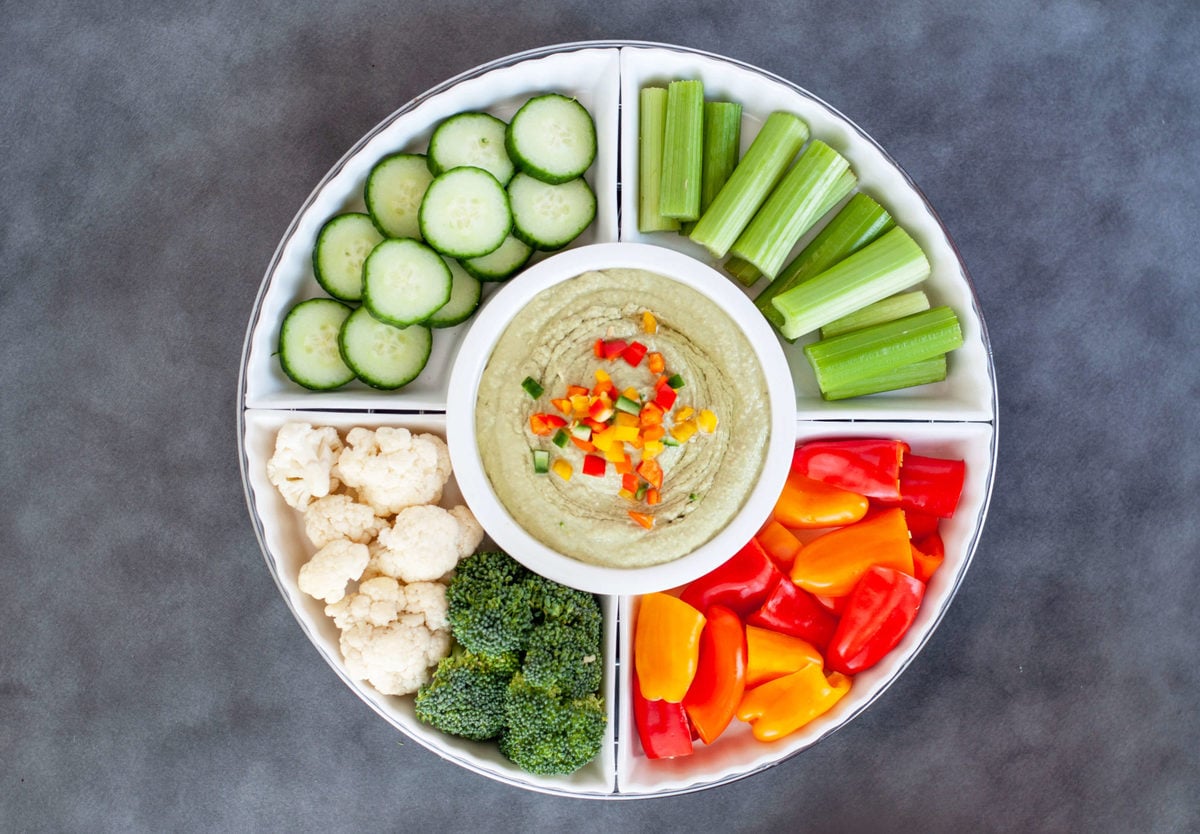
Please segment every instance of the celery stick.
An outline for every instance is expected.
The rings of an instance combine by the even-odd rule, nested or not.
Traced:
[[[725,271],[735,278],[742,284],[747,287],[751,286],[762,277],[762,273],[752,264],[735,256],[729,258],[724,265]]]
[[[736,166],[739,156],[742,106],[738,103],[719,101],[707,101],[704,106],[703,155],[700,210],[701,214],[707,209]],[[686,235],[690,233],[696,221],[689,221],[682,224],[681,232]]]
[[[820,329],[821,338],[826,338],[899,318],[929,309],[930,305],[927,297],[923,291],[918,290],[910,292],[897,294],[876,302],[826,325]]]
[[[821,392],[844,392],[867,380],[895,373],[898,368],[942,355],[961,346],[963,339],[959,322],[953,310],[945,305],[806,345],[804,352],[816,375]]]
[[[659,213],[666,217],[684,221],[696,220],[700,215],[701,183],[702,179],[704,91],[702,82],[695,80],[670,81],[666,106]]]
[[[644,87],[639,92],[639,160],[638,231],[644,233],[659,231],[670,231],[679,229],[678,221],[663,217],[659,212],[659,195],[660,191],[663,147],[663,136],[667,99],[667,89],[659,87]]]
[[[784,173],[789,163],[808,138],[809,128],[805,122],[791,113],[777,111],[770,114],[745,154],[711,204],[697,222],[690,235],[691,239],[707,248],[715,257],[723,257],[751,220]]]
[[[771,302],[784,317],[784,323],[780,330],[785,338],[795,339],[867,305],[919,283],[930,275],[930,265],[918,244],[901,227],[897,227],[823,272],[776,296]]]
[[[848,161],[825,143],[815,139],[772,192],[767,200],[730,249],[734,254],[753,264],[768,277],[776,277],[793,247],[833,204],[845,197],[853,186],[853,178],[848,182],[842,177],[849,169]],[[834,187],[845,188],[839,194]]]
[[[937,382],[944,380],[947,374],[947,357],[943,354],[932,358],[897,367],[877,375],[866,378],[842,388],[822,391],[822,399],[829,401],[835,401]]]
[[[802,282],[817,275],[874,240],[894,226],[891,216],[873,199],[862,193],[857,193],[847,203],[770,285],[757,296],[755,303],[769,321],[778,328],[783,326],[784,317],[771,303],[773,298]]]

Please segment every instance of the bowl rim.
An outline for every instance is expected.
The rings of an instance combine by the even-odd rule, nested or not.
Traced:
[[[795,394],[791,374],[779,342],[751,301],[712,267],[679,252],[647,244],[618,242],[593,244],[567,250],[538,262],[504,285],[477,312],[464,336],[451,368],[446,412],[447,438],[453,470],[465,500],[495,543],[532,570],[557,582],[594,593],[620,595],[653,593],[684,585],[721,565],[748,542],[765,522],[786,479],[795,440]],[[587,563],[559,553],[536,538],[517,523],[496,495],[480,459],[475,430],[477,389],[496,344],[513,318],[535,297],[586,272],[614,268],[632,268],[653,272],[692,289],[717,304],[746,337],[763,370],[770,413],[770,433],[760,473],[737,512],[711,539],[688,553],[663,564],[636,568],[616,568]]]

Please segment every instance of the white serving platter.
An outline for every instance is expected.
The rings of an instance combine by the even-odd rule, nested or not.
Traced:
[[[699,790],[757,773],[808,748],[867,709],[914,659],[947,609],[977,548],[995,475],[997,410],[996,382],[986,330],[969,276],[941,221],[909,177],[870,137],[836,110],[789,81],[740,62],[682,47],[626,41],[566,44],[513,55],[465,72],[405,104],[359,141],[320,182],[292,221],[269,265],[250,317],[239,378],[238,427],[240,461],[249,511],[268,566],[286,602],[320,654],[358,696],[391,725],[439,755],[487,777],[534,791],[589,798],[638,798]],[[311,392],[294,385],[282,374],[275,354],[279,323],[293,303],[323,294],[312,275],[311,248],[320,227],[332,214],[363,209],[362,189],[372,164],[398,149],[421,152],[435,123],[462,110],[485,110],[507,120],[528,96],[553,90],[577,97],[595,117],[599,146],[597,159],[587,175],[599,202],[596,222],[572,246],[624,242],[666,247],[718,267],[706,251],[673,233],[642,235],[636,231],[637,89],[684,77],[702,78],[709,98],[729,97],[744,104],[743,147],[772,109],[789,109],[808,120],[813,134],[847,156],[860,178],[860,188],[881,202],[928,253],[934,272],[924,286],[934,304],[950,304],[961,318],[965,344],[951,356],[951,372],[945,383],[837,403],[821,401],[799,345],[781,342],[795,384],[797,442],[818,437],[883,435],[907,440],[918,454],[963,457],[969,476],[959,512],[941,527],[947,560],[929,584],[919,618],[901,645],[878,666],[856,677],[852,691],[833,711],[784,741],[766,744],[755,741],[744,726],[734,726],[711,747],[676,761],[650,761],[641,754],[628,702],[629,671],[618,659],[629,656],[636,605],[635,597],[603,596],[607,667],[603,687],[611,718],[604,748],[595,761],[569,777],[539,778],[516,769],[489,744],[470,743],[430,730],[414,718],[411,699],[384,696],[346,673],[337,644],[337,631],[319,603],[298,591],[295,575],[314,550],[304,536],[299,514],[286,505],[265,478],[277,428],[292,419],[338,427],[396,425],[445,435],[449,372],[470,323],[436,332],[431,362],[416,381],[398,392],[375,391],[356,382],[334,392]],[[462,499],[452,479],[442,503],[447,506]],[[485,285],[485,299],[496,287]]]

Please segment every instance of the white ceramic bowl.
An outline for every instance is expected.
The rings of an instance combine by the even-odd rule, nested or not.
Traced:
[[[451,372],[447,405],[447,438],[456,479],[468,505],[497,544],[534,571],[563,584],[600,594],[642,594],[682,585],[718,567],[744,545],[765,522],[786,479],[795,439],[795,393],[787,362],[769,325],[748,299],[728,279],[701,262],[678,252],[650,245],[611,243],[575,248],[539,262],[506,284],[477,314],[463,340]],[[476,394],[483,372],[500,337],[513,317],[539,294],[589,270],[631,268],[650,271],[681,283],[713,301],[741,328],[755,352],[765,376],[770,412],[769,438],[761,474],[738,513],[714,537],[689,554],[661,565],[625,569],[588,564],[553,550],[519,526],[497,496],[481,462],[476,434]]]

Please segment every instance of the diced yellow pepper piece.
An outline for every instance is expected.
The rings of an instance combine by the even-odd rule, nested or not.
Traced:
[[[594,373],[597,382],[606,382],[611,381],[611,377],[607,372],[602,369],[597,368]]]
[[[698,414],[697,421],[700,429],[706,433],[710,434],[715,431],[718,423],[717,416],[710,410],[704,409]]]
[[[604,450],[604,456],[607,461],[614,463],[620,463],[624,461],[625,457],[625,453],[622,445],[618,444],[614,444],[613,446]]]
[[[619,497],[623,498],[627,500],[631,501],[635,500],[635,494],[627,489],[622,488],[618,493]]]
[[[630,387],[621,392],[623,396],[635,402],[641,402],[640,394],[636,388]]]
[[[640,424],[638,416],[624,412],[619,412],[615,415],[614,422],[616,426],[624,427],[629,426],[636,427]]]
[[[674,419],[677,424],[688,420],[695,414],[695,410],[691,406],[686,406],[679,409],[674,416]]]
[[[572,467],[566,460],[559,458],[554,461],[551,467],[552,471],[566,481],[570,481],[572,474]]]
[[[648,334],[653,334],[657,332],[657,321],[653,314],[648,311],[644,311],[642,316],[643,324],[643,330]]]
[[[610,428],[613,438],[623,443],[637,440],[639,436],[639,430],[636,425],[632,426],[616,425]]]
[[[571,406],[575,415],[580,416],[586,416],[590,405],[590,397],[583,395],[576,395],[569,398]]]
[[[689,420],[682,423],[678,423],[672,427],[670,431],[672,436],[680,443],[686,443],[697,431],[697,426],[695,421]]]
[[[665,444],[660,441],[647,441],[643,443],[642,455],[643,459],[652,459],[662,453],[665,448]]]

